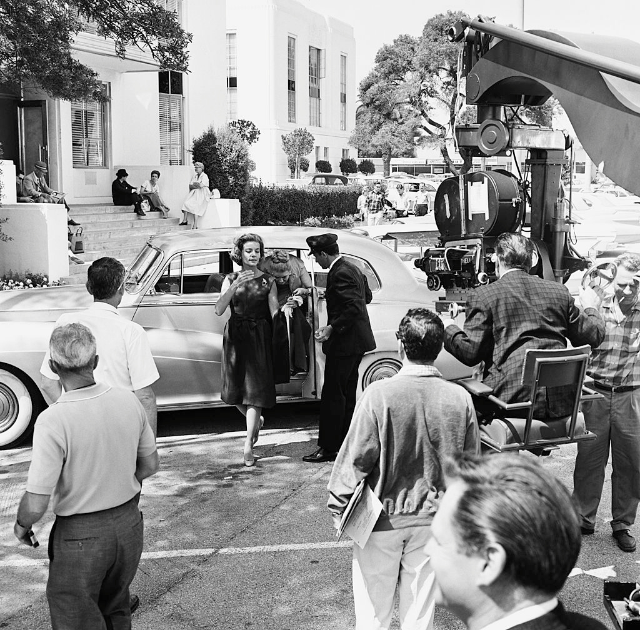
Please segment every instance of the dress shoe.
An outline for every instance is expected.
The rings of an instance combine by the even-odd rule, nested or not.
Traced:
[[[585,526],[581,526],[580,528],[582,536],[593,535],[595,531],[595,529],[590,527]]]
[[[330,461],[334,461],[338,453],[325,450],[324,448],[320,447],[313,453],[305,456],[301,459],[306,462],[317,463],[327,462]]]
[[[146,216],[146,213],[141,209],[136,209],[135,211],[136,215],[141,216],[139,217]]]
[[[129,600],[130,612],[132,614],[136,611],[140,604],[140,600],[138,596],[136,595],[132,595]]]
[[[76,222],[72,219],[69,218],[67,223],[68,223],[69,226],[79,226],[80,224]]]
[[[636,542],[634,537],[630,533],[629,529],[624,529],[618,530],[612,532],[613,537],[615,538],[619,548],[623,551],[628,552],[634,552],[636,549]]]

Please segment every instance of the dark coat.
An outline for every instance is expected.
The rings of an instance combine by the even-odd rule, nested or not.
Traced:
[[[594,619],[578,613],[567,612],[560,602],[555,609],[539,618],[515,626],[510,630],[606,630],[606,626]]]
[[[127,206],[132,205],[141,198],[135,193],[133,193],[134,187],[127,182],[117,179],[112,182],[112,196],[114,205],[119,206]]]
[[[375,349],[376,345],[366,306],[373,299],[365,276],[357,267],[343,258],[339,258],[330,270],[327,277],[327,286],[325,295],[327,307],[328,325],[332,326],[331,336],[323,344],[323,352],[327,355],[331,353],[335,356],[360,355]]]
[[[495,282],[481,287],[470,293],[466,307],[466,319],[463,330],[453,324],[446,327],[444,348],[465,365],[472,366],[484,361],[484,382],[492,388],[497,396],[507,402],[522,402],[528,399],[528,387],[523,387],[521,380],[525,354],[528,349],[554,349],[567,347],[567,339],[575,346],[586,345],[596,347],[603,341],[605,330],[604,322],[595,308],[580,311],[568,289],[564,285],[532,276],[521,270],[513,270]]]

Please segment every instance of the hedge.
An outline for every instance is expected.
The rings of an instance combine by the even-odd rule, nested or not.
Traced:
[[[297,225],[312,217],[323,219],[331,217],[342,217],[357,213],[357,199],[360,193],[360,186],[313,186],[302,188],[273,186],[259,184],[250,186],[241,204],[241,222],[243,226],[275,224],[280,225],[293,224]]]

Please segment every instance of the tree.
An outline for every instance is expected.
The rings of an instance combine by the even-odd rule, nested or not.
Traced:
[[[253,122],[245,119],[239,119],[229,123],[229,126],[233,128],[248,145],[251,145],[258,141],[261,132]]]
[[[344,158],[340,160],[339,166],[340,170],[343,175],[353,174],[357,172],[357,165],[354,159],[348,158]]]
[[[332,173],[332,166],[330,162],[326,160],[317,160],[315,166],[316,172],[323,173]]]
[[[375,173],[375,165],[371,160],[363,159],[358,166],[358,171],[365,175],[371,175]]]
[[[163,70],[186,71],[188,66],[187,46],[193,38],[181,28],[176,14],[163,8],[153,0],[68,0],[64,2],[54,2],[50,0],[0,0],[0,84],[19,95],[24,85],[38,86],[52,97],[67,100],[106,100],[97,72],[73,58],[71,48],[75,36],[82,31],[86,22],[95,23],[97,34],[114,41],[116,54],[124,59],[127,46],[134,46],[149,52]]]
[[[218,188],[222,198],[243,198],[248,185],[251,163],[249,157],[247,144],[234,129],[227,125],[216,130],[211,126],[200,136],[194,140],[192,146],[193,160],[202,162],[212,188]]]
[[[299,157],[299,170],[302,172],[308,172],[310,164],[309,160],[305,157]],[[291,178],[295,178],[296,161],[294,156],[290,156],[288,159],[288,167],[290,171]]]
[[[307,155],[313,151],[315,140],[314,136],[304,128],[297,128],[290,133],[281,135],[283,150],[290,160],[292,157],[295,161],[294,177],[299,179],[300,169],[300,158]]]

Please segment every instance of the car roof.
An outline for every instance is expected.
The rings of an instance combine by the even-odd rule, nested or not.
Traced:
[[[245,226],[234,228],[217,228],[205,230],[190,230],[153,236],[148,240],[151,245],[164,251],[168,256],[185,251],[194,251],[202,249],[231,249],[236,238],[243,234],[254,233],[262,237],[267,249],[291,249],[308,250],[307,237],[331,232],[338,235],[338,245],[342,253],[347,253],[370,262],[374,269],[383,277],[387,269],[394,274],[393,282],[387,277],[383,285],[400,295],[405,290],[411,290],[417,282],[410,273],[404,274],[398,272],[397,264],[401,262],[395,253],[389,248],[365,236],[342,230],[293,226]]]

